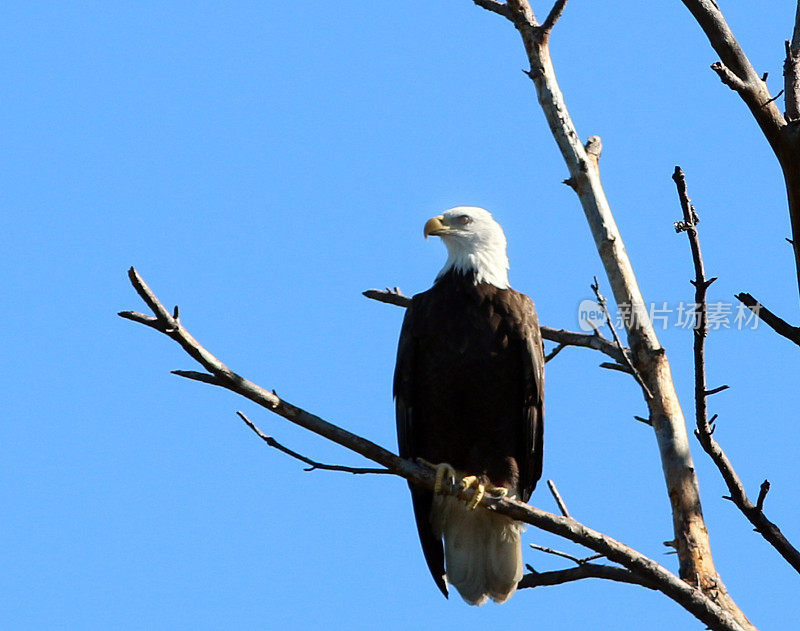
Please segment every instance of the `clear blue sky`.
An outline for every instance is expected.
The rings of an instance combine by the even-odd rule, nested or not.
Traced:
[[[597,581],[520,592],[507,605],[469,608],[456,597],[443,600],[425,569],[403,480],[313,471],[264,446],[234,415],[239,408],[288,446],[327,462],[361,464],[352,456],[221,390],[171,377],[169,370],[195,367],[167,338],[115,316],[120,309],[143,309],[124,273],[134,264],[166,304],[180,303],[184,325],[232,368],[297,404],[391,448],[395,446],[391,380],[401,310],[361,298],[361,290],[395,284],[411,294],[428,288],[445,255],[440,243],[421,239],[425,219],[464,203],[489,207],[508,232],[512,285],[533,296],[547,325],[577,329],[577,306],[602,270],[576,197],[561,181],[568,175],[538,109],[518,36],[510,25],[464,0],[385,2],[23,2],[3,7],[0,93],[3,315],[0,446],[0,616],[5,629],[463,629],[702,629],[701,625],[666,598],[643,589]],[[717,59],[681,2],[573,2],[553,35],[552,48],[561,84],[581,135],[603,136],[603,179],[647,300],[672,306],[691,299],[689,246],[671,227],[680,214],[670,175],[675,164],[683,165],[699,213],[708,273],[719,277],[710,299],[729,303],[737,291],[749,291],[794,322],[799,320],[787,215],[778,166],[743,105],[707,67]],[[646,410],[631,378],[597,368],[601,355],[569,348],[548,366],[545,477],[556,480],[574,516],[675,568],[662,543],[673,536],[655,443],[651,430],[632,419]],[[800,355],[789,343],[761,328],[713,332],[709,342],[709,383],[732,385],[712,400],[720,439],[753,494],[766,476],[773,482],[767,514],[800,543],[797,410]],[[693,442],[715,559],[731,592],[760,629],[784,629],[799,618],[798,579],[727,501],[719,476]],[[772,92],[780,90],[784,39],[790,35],[795,3],[777,0],[768,4],[721,2],[758,72],[769,72]],[[687,417],[691,415],[691,332],[672,327],[662,333]],[[573,546],[530,528],[523,540],[574,551]],[[563,564],[530,549],[524,559],[543,571]],[[552,511],[555,505],[542,484],[532,502]]]

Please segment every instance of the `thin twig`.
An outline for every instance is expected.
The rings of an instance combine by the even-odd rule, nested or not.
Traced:
[[[759,505],[754,505],[748,498],[742,482],[724,451],[713,436],[714,430],[707,416],[707,397],[723,388],[708,390],[706,386],[705,353],[705,341],[708,331],[706,296],[708,287],[715,279],[706,279],[697,226],[699,219],[688,195],[684,172],[677,166],[673,175],[677,188],[684,219],[676,225],[676,230],[686,232],[690,244],[696,278],[692,282],[695,288],[695,305],[694,351],[696,435],[701,445],[720,471],[730,493],[728,497],[764,537],[796,571],[800,572],[800,552],[791,545],[777,526],[768,520],[763,512],[763,496]]]
[[[543,546],[534,543],[530,543],[529,547],[538,551],[570,560],[579,565],[581,565],[591,560],[602,558],[602,555],[593,555],[584,559],[575,556],[549,547]]]
[[[601,334],[588,334],[575,332],[562,329],[557,329],[545,326],[540,326],[540,328],[543,339],[567,346],[573,346],[587,348],[599,351],[618,362],[624,361],[624,354],[628,351],[627,347],[620,348],[613,342]]]
[[[243,412],[237,410],[237,415],[264,441],[270,446],[310,466],[303,471],[324,470],[345,472],[353,474],[393,474],[393,472],[384,468],[358,468],[341,465],[331,465],[318,462],[304,456],[286,447],[270,436],[261,431]]]
[[[761,485],[756,504],[757,509],[762,512],[763,508],[764,502],[769,491],[771,486],[769,480],[765,480]]]
[[[764,105],[767,105],[775,101],[779,98],[784,94],[784,89],[781,89],[777,94],[769,99]]]
[[[510,11],[506,4],[495,0],[473,0],[474,4],[484,9],[502,16],[509,20],[512,19]]]
[[[557,488],[553,480],[548,479],[547,484],[550,491],[558,506],[561,513],[564,517],[571,517],[568,510],[566,505]]]
[[[589,578],[598,578],[642,586],[652,589],[657,589],[652,584],[626,569],[618,567],[600,564],[585,563],[574,567],[566,569],[539,573],[535,572],[524,575],[518,585],[518,589],[531,588],[542,586],[552,586]]]
[[[608,362],[604,362],[600,364],[599,363],[599,367],[607,369],[625,373],[630,375],[634,375],[634,374],[630,367],[622,364]]]
[[[549,362],[557,356],[567,345],[563,343],[559,343],[552,351],[545,356],[545,363]]]
[[[614,325],[608,309],[606,298],[599,292],[599,281],[595,275],[594,281],[591,287],[596,297],[598,303],[601,307],[604,313],[609,329],[611,330],[613,339],[621,353],[624,361],[622,362],[628,369],[642,389],[649,400],[653,395],[631,360],[629,353],[622,343]],[[611,368],[611,366],[603,366]]]
[[[557,0],[551,10],[544,22],[542,24],[540,28],[544,36],[548,36],[562,15],[568,0]]]
[[[739,293],[735,297],[741,302],[758,318],[780,335],[791,341],[797,345],[800,345],[800,327],[796,327],[791,325],[764,306],[749,293]]]

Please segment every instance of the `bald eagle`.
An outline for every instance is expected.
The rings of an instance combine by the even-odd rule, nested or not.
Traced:
[[[439,236],[447,247],[448,259],[430,289],[414,296],[405,316],[400,335],[394,381],[399,450],[401,457],[426,461],[437,468],[437,483],[434,491],[410,486],[417,528],[427,565],[439,589],[448,597],[448,583],[454,585],[466,602],[479,606],[492,599],[500,604],[511,598],[522,575],[521,523],[477,505],[484,494],[514,497],[527,502],[542,472],[544,359],[541,335],[533,301],[509,287],[506,239],[503,230],[488,211],[474,207],[456,207],[426,222],[423,236]],[[441,492],[444,478],[476,491],[470,503]]]

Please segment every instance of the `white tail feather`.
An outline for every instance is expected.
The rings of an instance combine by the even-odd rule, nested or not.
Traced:
[[[444,537],[445,558],[447,579],[457,589],[464,600],[473,605],[483,605],[490,598],[499,603],[505,602],[512,596],[522,575],[521,533],[523,529],[522,524],[507,517],[478,507],[474,510],[468,510],[463,502],[452,496],[436,496],[431,515],[432,526]]]

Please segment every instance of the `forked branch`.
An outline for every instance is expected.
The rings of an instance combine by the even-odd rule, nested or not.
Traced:
[[[776,153],[781,143],[780,136],[781,128],[786,124],[785,120],[769,92],[765,79],[753,67],[729,26],[715,0],[682,0],[703,30],[720,60],[712,66],[724,83],[736,91],[751,111]]]
[[[359,468],[341,465],[333,465],[317,462],[293,450],[286,447],[270,436],[266,434],[259,428],[241,411],[237,411],[237,414],[251,430],[269,446],[283,453],[310,466],[303,470],[308,472],[318,470],[345,472],[353,474],[393,474],[390,470],[383,468]],[[178,371],[172,373],[181,376],[186,376],[186,374]]]
[[[434,471],[417,463],[405,460],[374,443],[343,429],[283,400],[275,394],[236,374],[195,340],[178,319],[176,309],[170,314],[134,268],[130,268],[129,277],[137,292],[153,312],[153,316],[128,311],[119,313],[121,317],[143,324],[160,332],[176,342],[209,372],[205,373],[182,371],[179,375],[228,389],[239,394],[294,423],[357,453],[421,487],[431,489],[434,485]],[[742,627],[733,616],[701,591],[677,577],[659,564],[631,548],[570,518],[554,515],[513,499],[485,497],[481,502],[482,506],[560,536],[591,549],[623,567],[643,582],[664,593],[713,629],[723,631],[742,631]],[[588,573],[594,571],[597,577],[610,578],[600,573],[615,573],[620,576],[618,570],[595,570],[591,568],[580,572]],[[448,491],[468,499],[473,491],[462,491],[454,484]],[[528,579],[527,587],[536,584],[534,579]]]
[[[605,316],[607,325],[611,331],[614,342],[622,355],[624,360],[623,364],[616,366],[604,366],[610,368],[627,372],[633,376],[642,389],[646,399],[652,398],[652,394],[639,372],[634,365],[630,357],[630,351],[624,347],[618,334],[615,327],[608,308],[606,298],[600,293],[598,277],[594,277],[594,281],[591,287],[596,297],[597,302],[600,306]]]
[[[626,347],[619,345],[613,341],[608,339],[597,331],[591,334],[581,333],[561,329],[557,329],[545,326],[540,327],[543,339],[553,342],[561,346],[572,346],[588,348],[599,351],[612,358],[620,365],[624,365],[628,360],[625,354],[630,352]],[[363,296],[377,301],[402,307],[408,307],[411,303],[411,298],[403,294],[398,287],[391,289],[381,290],[371,289],[363,292]],[[554,352],[553,356],[558,353]]]
[[[680,577],[699,586],[736,617],[742,627],[748,628],[752,626],[728,593],[715,568],[701,506],[699,486],[691,453],[686,425],[672,378],[670,364],[654,328],[631,262],[602,184],[599,165],[600,139],[593,138],[584,145],[571,117],[557,79],[548,43],[551,35],[539,25],[528,0],[507,0],[514,25],[520,34],[530,67],[527,73],[535,85],[538,99],[551,132],[569,171],[567,182],[578,196],[617,305],[629,314],[624,324],[633,364],[650,394],[644,396],[658,448],[672,514],[674,539],[678,556]],[[564,3],[558,2],[553,16],[561,15]]]
[[[696,435],[705,452],[709,455],[723,477],[730,494],[727,498],[731,500],[769,543],[774,547],[795,570],[800,572],[800,552],[791,545],[777,526],[766,518],[763,511],[763,503],[770,485],[763,485],[756,506],[751,502],[738,475],[728,457],[713,436],[715,429],[707,414],[707,397],[720,389],[708,390],[706,382],[705,355],[705,341],[708,331],[706,295],[708,287],[717,279],[706,277],[697,227],[699,219],[688,195],[684,172],[677,166],[673,175],[677,188],[684,220],[675,223],[676,232],[685,232],[689,240],[696,278],[691,281],[695,288],[694,358],[695,388]]]
[[[650,589],[656,589],[654,586],[632,572],[624,568],[601,564],[585,563],[575,567],[559,570],[540,573],[532,572],[525,574],[518,585],[518,589],[557,585],[589,578],[599,578],[619,582],[644,586]]]
[[[792,38],[786,41],[786,56],[784,64],[784,88],[777,94],[784,93],[785,115],[780,112],[777,103],[777,96],[772,96],[766,82],[767,74],[760,75],[753,67],[729,26],[715,0],[682,0],[703,30],[720,60],[711,66],[724,83],[736,91],[750,111],[781,165],[787,193],[798,287],[800,291],[800,119],[800,14],[800,5],[796,14]]]

